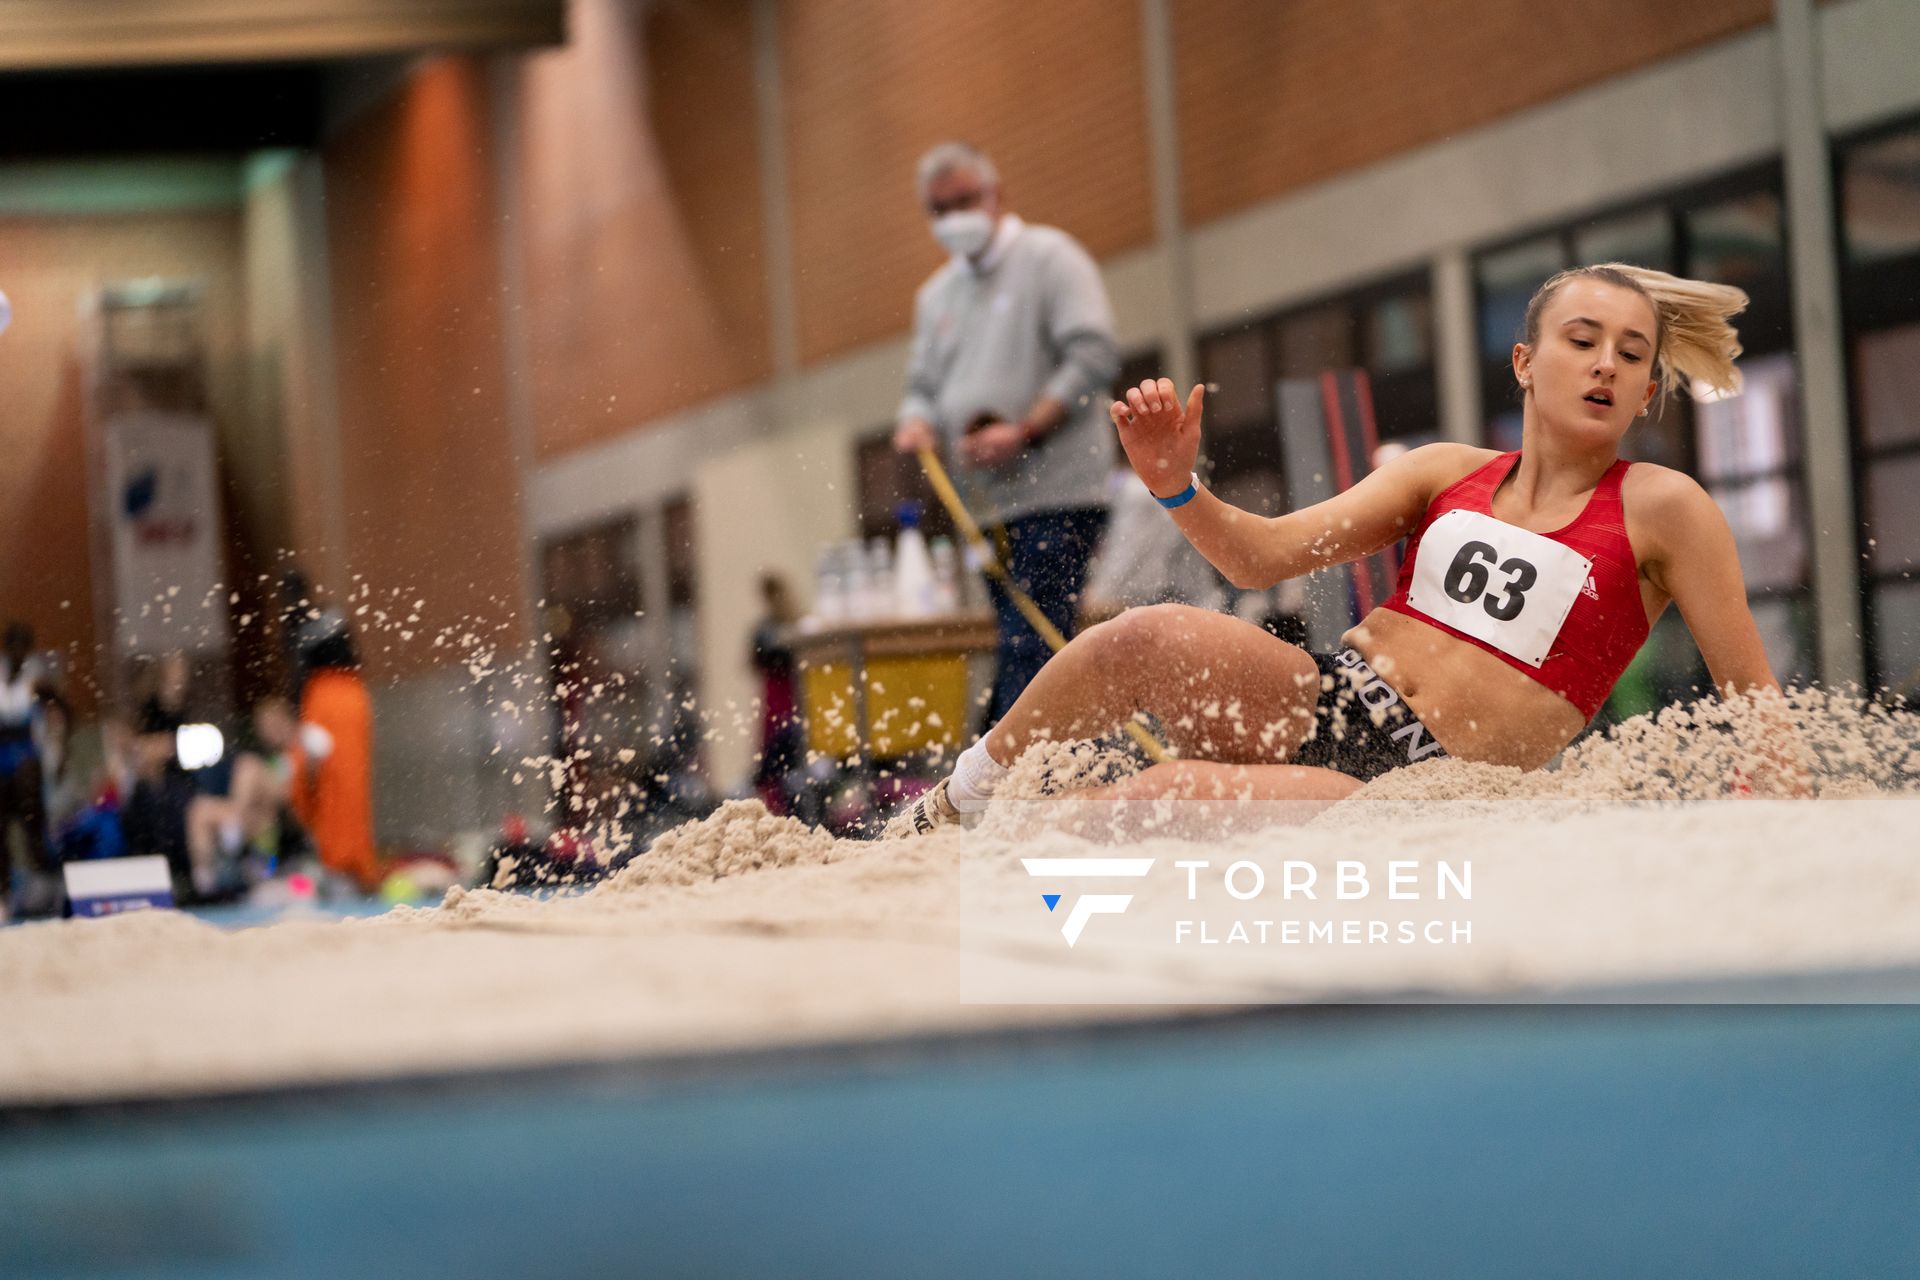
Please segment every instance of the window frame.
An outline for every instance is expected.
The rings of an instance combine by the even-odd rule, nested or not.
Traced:
[[[1371,390],[1383,379],[1424,384],[1433,409],[1431,431],[1438,433],[1439,386],[1431,271],[1424,262],[1377,275],[1360,282],[1311,294],[1238,321],[1201,331],[1194,340],[1201,381],[1216,384],[1219,370],[1210,359],[1210,345],[1256,332],[1261,347],[1258,364],[1264,384],[1258,413],[1236,420],[1230,430],[1209,433],[1217,443],[1233,443],[1223,468],[1220,454],[1209,448],[1207,455],[1215,482],[1269,471],[1284,495],[1287,481],[1279,431],[1277,391],[1282,379],[1290,376],[1283,367],[1282,330],[1286,325],[1332,307],[1342,307],[1347,347],[1354,359],[1339,367],[1365,369]],[[1391,299],[1411,295],[1424,296],[1426,309],[1426,350],[1423,362],[1385,374],[1375,371],[1374,340],[1366,322],[1374,307]]]
[[[1865,680],[1872,689],[1909,673],[1885,671],[1880,642],[1880,591],[1891,584],[1920,582],[1915,570],[1877,569],[1867,540],[1874,534],[1868,523],[1869,479],[1875,465],[1920,455],[1920,438],[1891,445],[1871,445],[1867,438],[1866,407],[1859,359],[1861,340],[1871,335],[1920,324],[1920,248],[1898,257],[1857,264],[1850,253],[1847,201],[1847,160],[1857,151],[1900,136],[1920,136],[1920,114],[1911,114],[1831,137],[1830,150],[1836,261],[1841,296],[1841,334],[1846,367],[1847,430],[1854,513],[1853,545],[1860,610],[1860,632]]]

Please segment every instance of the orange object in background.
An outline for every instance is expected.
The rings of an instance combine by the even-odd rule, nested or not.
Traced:
[[[322,863],[332,871],[352,877],[363,890],[371,892],[380,884],[381,872],[373,835],[371,789],[372,755],[372,709],[366,684],[355,670],[320,669],[309,674],[301,700],[300,721],[322,727],[332,739],[331,751],[322,759],[311,758],[305,750],[296,752],[292,792],[293,809],[317,845]]]

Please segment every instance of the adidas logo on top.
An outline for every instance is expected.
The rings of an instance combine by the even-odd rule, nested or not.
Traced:
[[[1581,589],[1581,594],[1597,601],[1599,596],[1594,578],[1590,573]]]

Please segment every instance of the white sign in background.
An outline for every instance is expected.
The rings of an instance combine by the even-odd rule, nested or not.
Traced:
[[[172,883],[166,858],[158,855],[135,856],[66,863],[62,870],[68,895],[75,916],[85,918],[123,914],[130,911],[172,907]]]
[[[205,417],[162,410],[141,410],[116,416],[105,425],[107,517],[110,521],[117,645],[122,653],[223,652],[228,646],[227,610],[223,584],[223,539],[213,427]]]

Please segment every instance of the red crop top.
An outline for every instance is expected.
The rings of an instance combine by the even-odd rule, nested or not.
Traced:
[[[1649,634],[1635,556],[1626,531],[1620,486],[1631,463],[1618,459],[1601,479],[1585,508],[1570,525],[1539,535],[1590,560],[1591,568],[1537,665],[1418,609],[1410,601],[1422,541],[1438,517],[1453,511],[1473,512],[1490,519],[1492,495],[1518,464],[1520,454],[1514,451],[1491,460],[1437,495],[1409,539],[1395,593],[1382,607],[1416,618],[1491,653],[1561,695],[1591,720]],[[1465,548],[1452,576],[1462,589],[1446,588],[1452,599],[1474,601],[1469,592],[1487,582],[1488,575]],[[1485,592],[1486,611],[1497,618],[1505,601],[1521,599],[1517,594]],[[1493,548],[1480,558],[1487,570],[1496,570]],[[1523,537],[1535,536],[1502,523],[1499,527]],[[1471,624],[1481,622],[1475,614],[1456,615]],[[1467,549],[1485,546],[1483,542],[1468,542]]]

